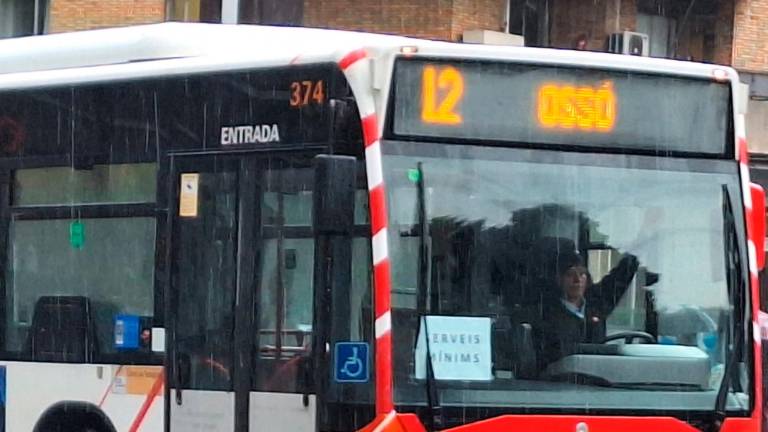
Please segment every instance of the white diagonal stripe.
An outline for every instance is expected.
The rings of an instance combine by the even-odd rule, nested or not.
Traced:
[[[391,312],[387,311],[381,316],[375,320],[375,336],[377,339],[381,337],[387,333],[391,330]]]
[[[372,190],[383,182],[382,163],[380,142],[378,140],[365,149],[366,166],[368,186],[369,190]]]
[[[743,197],[745,206],[748,210],[752,210],[751,188],[749,179],[750,179],[748,166],[744,163],[740,163],[740,173]]]
[[[744,114],[739,114],[736,116],[735,127],[735,131],[738,139],[746,139],[746,133],[745,135],[746,125],[746,119]],[[737,152],[737,155],[741,154]]]
[[[372,237],[372,252],[373,264],[376,265],[388,257],[387,232],[387,227],[383,228]]]
[[[749,268],[751,275],[756,276],[758,273],[756,257],[756,246],[752,240],[748,240],[748,254]]]
[[[388,425],[395,419],[396,413],[394,410],[389,412],[383,420],[372,432],[383,432]]]
[[[363,118],[376,112],[376,106],[374,98],[370,94],[371,59],[369,58],[359,60],[348,67],[344,73],[355,97],[360,117]]]

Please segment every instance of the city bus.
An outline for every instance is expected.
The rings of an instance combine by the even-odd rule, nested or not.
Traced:
[[[591,52],[462,44],[318,29],[168,23],[0,41],[0,330],[2,425],[8,431],[413,431],[550,430],[576,432],[619,430],[759,430],[763,403],[757,272],[764,267],[765,200],[762,188],[750,183],[744,126],[745,92],[734,70],[721,66]]]

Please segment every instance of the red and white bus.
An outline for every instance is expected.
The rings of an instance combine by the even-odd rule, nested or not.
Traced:
[[[758,430],[763,407],[757,276],[764,263],[765,205],[762,189],[750,184],[744,128],[745,93],[734,70],[720,66],[590,52],[460,44],[329,30],[193,24],[164,24],[0,41],[0,230],[2,385],[5,430],[130,431],[383,431],[547,429],[552,431],[651,430]],[[588,282],[586,301],[569,308],[558,285],[564,264],[578,261]],[[565,307],[575,327],[553,327],[552,305]]]

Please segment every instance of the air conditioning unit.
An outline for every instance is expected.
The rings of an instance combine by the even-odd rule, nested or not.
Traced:
[[[624,32],[614,33],[608,36],[606,50],[613,53],[640,56],[649,56],[649,37],[647,34],[625,31]]]
[[[483,30],[467,30],[463,32],[462,39],[463,43],[468,43],[492,45],[524,46],[524,38],[519,35],[509,34],[495,31]]]

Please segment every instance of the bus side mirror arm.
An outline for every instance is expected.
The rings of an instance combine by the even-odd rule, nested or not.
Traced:
[[[759,184],[751,183],[750,186],[752,206],[750,217],[751,230],[749,234],[754,244],[756,252],[756,258],[758,271],[765,269],[766,253],[765,249],[766,239],[766,199],[764,189]]]

